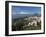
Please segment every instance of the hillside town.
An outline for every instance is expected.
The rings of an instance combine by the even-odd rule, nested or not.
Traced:
[[[35,24],[33,25],[37,26],[37,22],[40,22],[41,21],[41,17],[33,16],[34,17],[30,17],[23,19],[26,20],[29,22],[28,25],[29,26]]]

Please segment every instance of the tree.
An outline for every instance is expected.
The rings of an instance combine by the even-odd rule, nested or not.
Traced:
[[[22,22],[19,21],[15,23],[17,24],[16,25],[17,29],[15,30],[23,30],[24,22],[20,21]]]

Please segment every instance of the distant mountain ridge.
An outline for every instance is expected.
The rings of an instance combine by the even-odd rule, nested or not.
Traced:
[[[17,18],[29,16],[41,16],[41,14],[32,14],[34,15],[30,14],[15,14],[17,15],[12,15],[13,20],[15,18]]]

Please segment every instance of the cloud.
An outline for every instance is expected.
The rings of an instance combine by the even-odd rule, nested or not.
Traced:
[[[14,12],[12,13],[13,15],[20,14],[36,14],[33,12],[29,12],[22,11],[18,12]],[[37,13],[40,14],[40,12]]]
[[[20,14],[30,14],[27,12],[20,12]]]

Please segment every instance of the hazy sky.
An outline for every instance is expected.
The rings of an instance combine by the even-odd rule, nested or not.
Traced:
[[[41,7],[37,7],[25,6],[12,6],[12,13],[13,15],[20,14],[30,14],[39,13],[40,15],[41,11]]]

